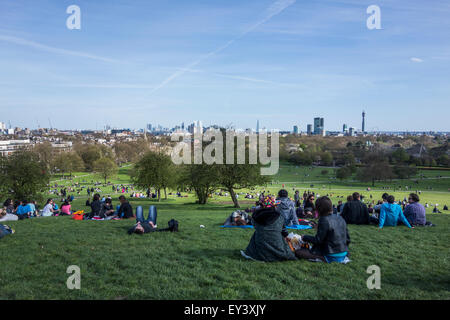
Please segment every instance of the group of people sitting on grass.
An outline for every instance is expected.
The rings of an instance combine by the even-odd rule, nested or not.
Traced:
[[[331,200],[325,196],[316,200],[315,205],[319,218],[317,226],[317,232],[315,236],[304,235],[299,238],[302,243],[300,247],[292,245],[292,240],[288,237],[285,205],[282,210],[277,208],[282,202],[281,200],[275,200],[272,196],[268,196],[260,203],[260,207],[256,209],[252,216],[253,224],[255,231],[245,251],[240,252],[245,258],[254,260],[267,262],[288,260],[307,259],[312,261],[333,262],[347,263],[349,260],[348,255],[350,239],[346,223],[342,217],[333,213],[333,208]],[[286,197],[287,191],[283,189],[278,194],[279,199]],[[294,205],[289,204],[289,212]]]
[[[96,193],[93,197],[92,203],[90,200],[87,200],[86,205],[90,207],[91,211],[85,214],[83,218],[86,220],[92,219],[93,220],[107,220],[128,219],[134,217],[133,210],[131,204],[129,203],[124,195],[119,196],[120,205],[118,205],[114,208],[111,197],[105,197],[101,198],[100,194]]]
[[[296,202],[289,199],[287,190],[281,189],[277,198],[268,196],[260,200],[257,206],[251,209],[247,209],[245,213],[253,212],[252,216],[247,218],[245,214],[235,212],[227,220],[225,224],[238,225],[253,224],[255,231],[246,250],[240,252],[245,258],[262,261],[270,261],[293,260],[301,258],[313,261],[348,263],[348,246],[350,239],[347,228],[348,224],[364,225],[373,224],[377,225],[380,229],[386,226],[394,226],[403,225],[411,229],[417,226],[434,226],[426,218],[425,208],[420,202],[419,196],[412,192],[408,198],[408,204],[403,211],[401,206],[395,202],[395,197],[386,193],[382,195],[382,200],[372,208],[370,216],[369,209],[361,200],[361,195],[356,192],[349,196],[345,204],[339,203],[339,209],[333,205],[328,196],[323,196],[314,201],[315,195],[309,194],[303,197],[303,204],[299,201],[300,206],[295,210]],[[285,227],[300,223],[304,217],[319,218],[315,227],[317,231],[315,236],[306,235],[299,237],[302,246],[295,249],[291,244]]]

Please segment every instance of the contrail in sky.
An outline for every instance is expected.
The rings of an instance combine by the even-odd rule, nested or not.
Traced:
[[[111,63],[116,63],[120,61],[112,59],[98,56],[82,52],[68,50],[49,46],[43,44],[28,40],[16,37],[10,36],[0,35],[0,41],[3,41],[30,47],[41,50],[54,53],[74,56]]]
[[[264,18],[260,20],[248,28],[239,35],[229,41],[223,45],[194,61],[174,73],[150,91],[150,95],[154,93],[165,86],[173,80],[177,78],[210,57],[224,50],[236,41],[243,37],[261,25],[267,22],[273,17],[292,5],[297,1],[295,0],[278,0],[266,9],[266,13]]]

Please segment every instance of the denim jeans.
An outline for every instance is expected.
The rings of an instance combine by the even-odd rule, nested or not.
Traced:
[[[144,217],[143,210],[142,206],[138,206],[136,209],[136,222],[142,222],[140,223],[147,222],[154,222],[152,223],[156,225],[157,215],[157,210],[155,206],[150,206],[147,220],[144,220]]]
[[[11,231],[4,226],[5,225],[0,224],[0,239],[7,235],[11,234]]]

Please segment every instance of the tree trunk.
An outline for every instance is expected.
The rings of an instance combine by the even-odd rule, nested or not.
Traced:
[[[158,196],[158,202],[160,202],[161,198],[161,190],[159,189],[157,190]]]
[[[167,193],[166,188],[164,188],[165,200],[167,200]]]
[[[232,188],[228,188],[228,190],[230,193],[235,208],[240,208],[240,206],[237,199],[236,194],[233,188],[231,187]]]

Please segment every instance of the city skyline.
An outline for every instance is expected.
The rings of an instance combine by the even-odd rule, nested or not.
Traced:
[[[216,124],[225,127],[231,124],[238,128],[253,128],[258,118],[262,127],[291,131],[296,124],[303,133],[316,116],[326,118],[325,131],[341,131],[343,124],[360,129],[362,109],[367,113],[364,131],[448,131],[450,79],[450,41],[448,37],[450,5],[444,0],[435,0],[432,5],[420,1],[376,1],[381,10],[381,30],[369,30],[366,26],[367,8],[373,1],[342,0],[309,2],[290,0],[187,2],[181,0],[165,2],[136,0],[131,4],[121,1],[106,4],[80,0],[75,2],[81,9],[81,30],[66,29],[67,8],[73,1],[41,1],[39,7],[29,0],[2,1],[0,8],[0,99],[1,121],[25,128],[48,127],[49,117],[55,129],[100,129],[106,125],[119,128],[144,128],[148,122],[168,127],[201,118],[205,126]]]

